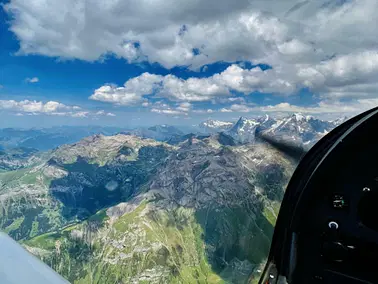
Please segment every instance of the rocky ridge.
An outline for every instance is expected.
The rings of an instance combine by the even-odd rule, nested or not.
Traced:
[[[73,283],[171,283],[190,283],[198,281],[205,283],[241,283],[255,273],[268,253],[273,227],[285,186],[295,165],[274,149],[264,144],[231,146],[219,135],[198,137],[194,136],[174,146],[148,139],[142,139],[135,136],[118,134],[114,136],[97,135],[86,138],[77,143],[59,147],[38,165],[23,169],[0,174],[1,185],[0,196],[2,207],[1,228]]]

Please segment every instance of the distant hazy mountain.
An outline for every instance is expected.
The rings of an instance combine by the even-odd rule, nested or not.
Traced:
[[[121,128],[109,127],[85,126],[60,126],[62,127],[57,127],[41,129],[16,129],[10,128],[0,129],[0,147],[4,149],[9,148],[25,147],[40,150],[49,150],[64,144],[76,142],[85,137],[100,133],[106,135],[113,135],[122,130]]]
[[[200,130],[204,131],[206,133],[215,133],[227,130],[231,128],[234,124],[233,122],[229,122],[216,120],[211,120],[211,119],[201,123],[199,126]]]
[[[134,130],[123,132],[124,134],[128,134],[137,136],[143,138],[149,138],[154,139],[158,141],[167,141],[173,138],[181,137],[182,136],[186,134],[178,128],[174,126],[164,125],[154,125],[156,126],[148,127],[142,127],[134,129]]]

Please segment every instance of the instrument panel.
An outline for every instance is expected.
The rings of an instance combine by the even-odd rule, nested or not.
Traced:
[[[297,255],[296,272],[294,270],[294,283],[378,283],[378,232],[378,145],[373,138],[365,135],[358,140],[354,136],[347,139],[323,163],[309,182],[306,190],[311,193],[307,198],[307,202],[302,202],[302,208],[298,208],[299,215],[294,226],[293,230],[297,236],[296,255]]]

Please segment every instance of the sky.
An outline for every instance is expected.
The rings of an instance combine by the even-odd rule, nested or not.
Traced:
[[[378,4],[377,0],[237,0],[113,0],[109,1],[91,0],[1,0],[0,13],[0,127],[48,127],[58,125],[78,125],[141,126],[158,124],[193,125],[207,119],[234,120],[241,116],[252,117],[264,114],[278,115],[299,112],[326,119],[354,115],[378,105],[377,83],[378,67],[378,39],[376,35]]]

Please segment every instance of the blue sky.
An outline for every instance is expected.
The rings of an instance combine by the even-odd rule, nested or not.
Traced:
[[[0,107],[0,127],[24,127],[89,124],[123,126],[149,125],[163,123],[192,125],[209,118],[235,121],[240,115],[250,117],[263,114],[281,115],[293,112],[301,112],[326,118],[355,114],[378,104],[375,79],[378,74],[378,52],[375,31],[378,4],[372,0],[330,2],[322,0],[296,5],[302,1],[290,0],[279,1],[274,7],[260,0],[231,2],[226,0],[194,1],[155,0],[152,4],[146,0],[134,1],[91,2],[90,7],[87,1],[29,0],[2,1],[0,12]]]

